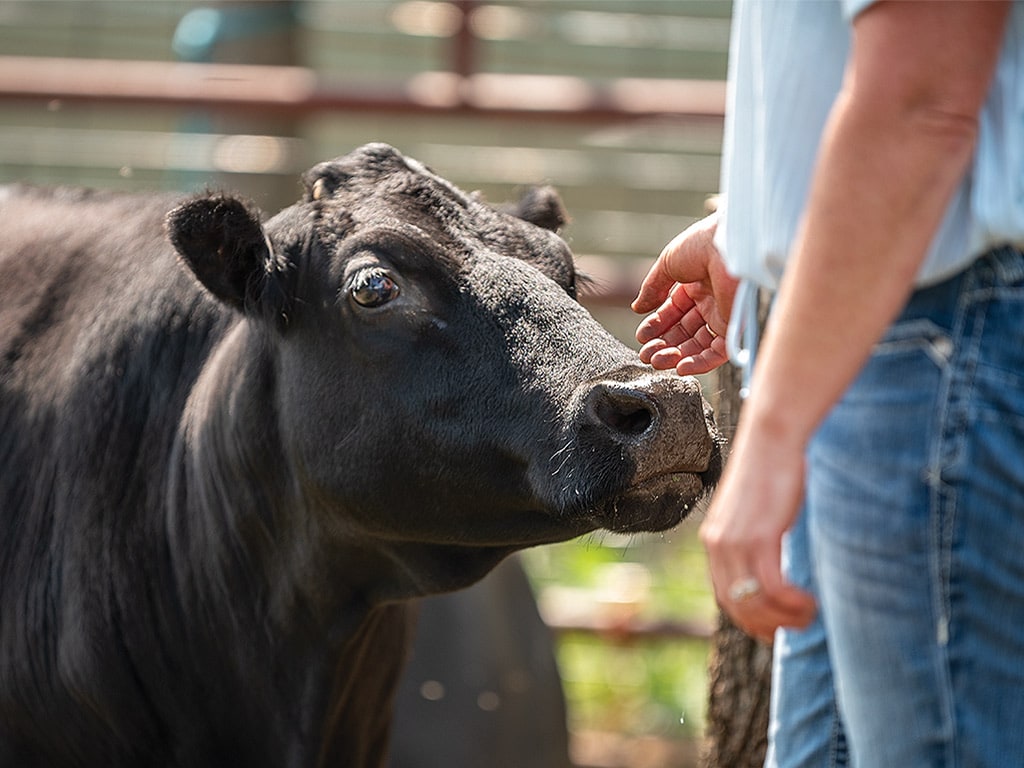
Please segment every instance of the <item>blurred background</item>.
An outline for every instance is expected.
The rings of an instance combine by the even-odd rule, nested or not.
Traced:
[[[301,171],[371,140],[389,142],[466,190],[479,190],[492,203],[513,199],[529,184],[554,184],[573,219],[563,234],[596,284],[583,303],[614,333],[631,346],[636,319],[626,308],[640,279],[665,243],[703,213],[707,198],[717,190],[731,4],[725,0],[460,0],[276,0],[202,3],[183,0],[1,0],[0,5],[0,181],[82,185],[129,190],[227,188],[247,195],[269,214],[297,199]],[[626,768],[693,765],[706,707],[706,656],[715,613],[693,519],[660,536],[593,535],[523,556],[543,614],[558,638],[558,659],[568,700],[573,762],[582,767]]]

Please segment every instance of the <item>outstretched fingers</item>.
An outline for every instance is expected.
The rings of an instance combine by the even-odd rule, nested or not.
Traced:
[[[648,272],[640,286],[637,296],[630,306],[633,311],[640,314],[652,311],[659,307],[669,294],[676,281],[669,273],[666,259],[663,252]]]
[[[718,368],[728,360],[724,339],[718,338],[706,349],[698,353],[685,355],[676,362],[675,367],[677,374],[684,376],[692,376],[707,373]]]
[[[639,324],[636,334],[637,340],[643,344],[639,354],[641,361],[661,370],[676,369],[680,375],[694,375],[712,370],[726,361],[727,357],[725,342],[709,326],[699,308],[690,296],[685,285],[676,284],[661,305]]]
[[[636,333],[637,340],[643,344],[655,339],[684,333],[690,337],[704,322],[694,302],[681,284],[674,284],[660,305],[639,324]]]
[[[663,249],[641,284],[638,294],[631,305],[633,311],[641,314],[655,310],[666,299],[675,284],[707,280],[709,275],[709,260],[714,253],[713,239],[718,217],[713,214],[692,225],[672,239]]]

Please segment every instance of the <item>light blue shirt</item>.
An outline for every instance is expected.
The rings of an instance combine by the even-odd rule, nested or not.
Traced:
[[[852,19],[872,0],[736,0],[734,7],[721,187],[725,204],[715,241],[734,275],[773,290],[782,274],[806,200],[819,138],[840,85],[850,45]],[[1024,0],[1014,2],[992,88],[981,114],[979,137],[973,163],[950,206],[918,275],[918,285],[932,284],[959,271],[985,251],[1008,242],[1024,246]],[[736,312],[744,312],[744,301],[736,301]]]

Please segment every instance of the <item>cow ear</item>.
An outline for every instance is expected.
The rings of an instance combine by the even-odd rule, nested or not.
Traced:
[[[518,202],[508,206],[505,211],[510,214],[540,227],[556,232],[570,219],[556,190],[550,186],[531,187],[523,194]]]
[[[264,306],[271,294],[280,293],[273,285],[279,281],[282,261],[275,256],[256,211],[239,200],[230,196],[208,195],[185,202],[169,212],[166,218],[166,229],[170,240],[184,261],[203,285],[217,298],[236,309],[251,311],[255,308],[278,310]]]

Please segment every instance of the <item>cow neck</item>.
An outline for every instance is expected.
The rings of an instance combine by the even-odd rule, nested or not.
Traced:
[[[395,696],[407,653],[411,632],[411,614],[405,604],[394,603],[375,606],[349,639],[333,665],[333,677],[323,716],[317,766],[353,766],[357,768],[376,768],[382,764],[387,750]]]
[[[233,659],[219,659],[241,684],[251,684],[255,668],[265,670],[275,700],[293,703],[294,722],[282,728],[317,733],[323,719],[337,718],[339,712],[351,713],[361,695],[390,706],[391,689],[364,691],[345,674],[369,654],[383,665],[392,638],[404,638],[404,605],[384,605],[389,596],[374,592],[395,566],[377,551],[323,529],[322,521],[331,518],[302,495],[283,455],[275,417],[274,367],[270,346],[248,321],[242,320],[227,333],[201,372],[188,403],[176,448],[176,473],[168,524],[172,556],[178,558],[174,570],[191,644],[216,665],[220,648],[248,649]],[[324,746],[332,756],[341,747]]]

